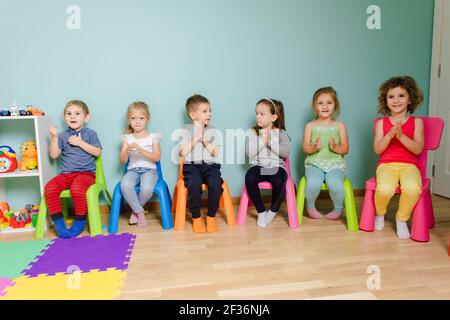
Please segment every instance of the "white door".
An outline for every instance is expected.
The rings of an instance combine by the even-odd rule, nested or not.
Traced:
[[[450,198],[450,122],[450,1],[443,0],[441,3],[442,8],[441,15],[442,22],[440,30],[440,50],[439,57],[440,71],[437,76],[437,80],[435,83],[437,91],[435,112],[431,113],[439,117],[443,118],[445,122],[444,130],[439,149],[435,151],[434,160],[434,166],[433,193],[439,195]]]

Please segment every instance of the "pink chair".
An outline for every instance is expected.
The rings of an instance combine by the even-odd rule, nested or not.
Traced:
[[[295,228],[299,227],[298,216],[298,211],[297,211],[295,194],[296,194],[294,181],[291,175],[289,158],[286,158],[285,161],[287,174],[288,176],[286,184],[286,198],[288,209],[288,213],[289,225],[291,228]],[[242,225],[246,223],[246,220],[248,207],[252,205],[251,199],[250,199],[246,189],[245,182],[244,185],[241,196],[237,220],[237,224]],[[273,188],[270,182],[262,182],[258,185],[260,189],[268,190]]]
[[[419,168],[422,178],[422,189],[420,197],[414,209],[412,220],[411,238],[416,241],[426,242],[429,241],[429,228],[434,227],[435,223],[430,188],[430,179],[426,178],[427,158],[428,151],[437,149],[439,146],[444,126],[444,120],[440,118],[428,117],[421,117],[424,124],[424,147],[422,153],[418,156],[419,164]],[[374,177],[366,181],[366,188],[359,228],[364,231],[374,232],[374,218],[376,213],[374,203],[374,195],[376,187],[376,178]],[[400,193],[400,188],[397,188],[395,192]],[[380,119],[374,120],[374,128],[376,122]]]

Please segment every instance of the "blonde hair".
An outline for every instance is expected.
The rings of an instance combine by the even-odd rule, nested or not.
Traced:
[[[63,114],[65,115],[67,108],[73,105],[80,107],[85,115],[89,115],[89,109],[87,105],[83,101],[79,100],[70,100],[70,101],[66,103]]]
[[[149,107],[145,102],[139,101],[137,101],[132,103],[128,106],[127,117],[127,126],[125,130],[125,133],[129,134],[134,132],[133,128],[131,126],[129,121],[131,114],[132,111],[141,111],[146,115],[148,122],[150,119],[150,114]]]
[[[316,108],[316,104],[318,99],[320,95],[325,94],[329,94],[332,98],[335,104],[335,108],[333,113],[332,116],[333,120],[339,114],[340,110],[340,105],[337,93],[333,87],[329,86],[330,87],[324,87],[319,89],[314,93],[313,98],[311,103],[311,107],[316,117],[317,118],[318,118],[318,114]]]

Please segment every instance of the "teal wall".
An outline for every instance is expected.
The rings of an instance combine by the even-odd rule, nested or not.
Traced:
[[[78,98],[86,101],[92,112],[92,120],[88,125],[97,131],[103,144],[107,181],[111,190],[122,174],[118,161],[119,139],[125,124],[126,106],[137,99],[150,103],[152,116],[150,130],[162,132],[165,138],[162,142],[162,160],[165,177],[172,190],[177,176],[177,165],[170,162],[170,152],[175,143],[169,139],[172,131],[185,122],[184,103],[187,97],[199,92],[211,100],[213,113],[212,124],[220,129],[252,127],[256,101],[263,97],[273,97],[285,102],[287,130],[291,137],[293,175],[296,180],[303,174],[303,156],[300,149],[303,125],[312,118],[309,105],[312,94],[319,87],[332,84],[338,92],[342,107],[340,119],[348,125],[350,146],[348,174],[356,189],[364,188],[364,180],[374,173],[376,158],[372,150],[372,122],[376,114],[378,86],[388,77],[406,74],[414,76],[428,97],[429,88],[434,1],[430,0],[244,0],[133,0],[129,1],[83,0],[8,1],[0,0],[0,105],[8,105],[15,98],[19,104],[34,104],[56,117],[59,127],[63,127],[61,115],[65,102]],[[245,169],[243,165],[223,165],[223,177],[228,180],[233,196],[240,195]],[[382,11],[382,30],[367,30],[367,7],[372,4],[379,5]],[[71,31],[66,28],[67,6],[77,4],[81,9],[81,30]],[[0,143],[21,143],[5,136],[0,128]],[[428,98],[417,114],[427,115]],[[15,195],[9,192],[8,197],[22,203]]]

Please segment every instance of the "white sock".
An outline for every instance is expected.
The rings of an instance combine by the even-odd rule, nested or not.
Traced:
[[[260,213],[258,213],[257,226],[263,228],[267,227],[266,226],[266,215],[267,211]]]
[[[266,220],[266,225],[270,224],[274,218],[276,216],[277,212],[273,212],[270,210],[268,210],[265,219],[266,217],[265,222]]]
[[[396,220],[397,234],[398,238],[403,240],[408,239],[410,238],[410,234],[407,223],[406,221],[401,221],[397,219]]]
[[[375,230],[380,231],[384,229],[385,220],[385,216],[383,215],[377,215],[375,218]]]

